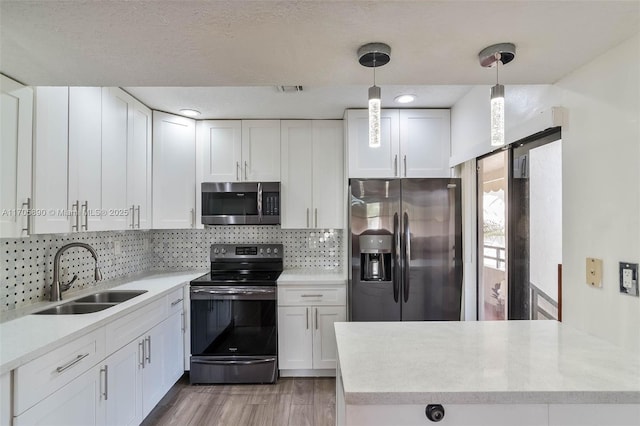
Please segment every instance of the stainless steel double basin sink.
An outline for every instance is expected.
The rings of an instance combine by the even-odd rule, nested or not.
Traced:
[[[147,292],[147,290],[114,290],[110,291],[103,291],[93,294],[56,306],[33,313],[40,315],[70,315],[91,313],[101,311],[108,308],[131,299]]]

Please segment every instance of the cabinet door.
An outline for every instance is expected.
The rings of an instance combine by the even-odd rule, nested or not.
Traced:
[[[314,322],[313,341],[313,369],[336,369],[337,352],[334,322],[342,322],[346,320],[345,306],[329,306],[325,307],[313,307]]]
[[[281,142],[282,160],[281,176],[282,180],[281,185],[281,227],[285,229],[308,228],[313,226],[313,203],[312,184],[313,174],[312,159],[313,145],[312,140],[313,134],[311,120],[282,120],[281,125],[282,137]]]
[[[18,426],[28,425],[69,426],[103,425],[105,422],[104,375],[101,371],[102,365],[97,365],[72,381],[22,414],[14,418],[13,425]]]
[[[278,360],[280,369],[308,369],[312,368],[312,345],[311,312],[312,308],[308,307],[278,307]]]
[[[130,106],[131,112],[129,124],[130,128],[130,139],[127,148],[127,208],[133,207],[134,217],[127,217],[127,223],[136,229],[151,229],[151,203],[152,189],[151,185],[152,171],[151,131],[152,127],[152,114],[151,110],[133,98]]]
[[[242,180],[247,181],[280,181],[280,120],[242,120]]]
[[[450,110],[400,110],[400,130],[401,164],[401,177],[450,177],[449,159],[450,155]]]
[[[144,337],[144,367],[142,371],[142,408],[143,418],[147,416],[169,389],[165,382],[166,368],[166,354],[169,349],[169,345],[167,340],[168,332],[165,326],[166,321],[157,325],[148,332]]]
[[[142,396],[141,379],[142,355],[139,341],[133,341],[110,356],[103,363],[106,367],[107,398],[105,402],[106,408],[106,424],[115,426],[138,425],[142,420]]]
[[[195,149],[195,120],[156,111],[153,112],[153,227],[157,229],[182,229],[195,227],[195,196],[196,192]]]
[[[640,422],[640,404],[550,404],[548,417],[550,426],[599,426],[603,425],[612,426],[637,426]]]
[[[102,218],[108,218],[99,214],[104,208],[102,200],[102,179],[103,175],[102,160],[102,89],[98,87],[69,87],[69,209],[77,199],[80,203],[80,211],[79,224],[80,231],[95,231],[104,229]]]
[[[344,146],[343,142],[344,132],[342,120],[313,120],[313,228],[336,228],[340,229],[344,227],[344,218],[345,214],[344,207]]]
[[[206,120],[198,123],[199,161],[201,182],[232,182],[241,181],[242,130],[242,122],[238,120]]]
[[[34,182],[33,189],[34,208],[48,212],[47,215],[34,215],[34,232],[39,234],[54,233],[66,233],[71,231],[71,222],[75,223],[75,217],[70,217],[65,214],[70,205],[76,201],[69,201],[68,184],[69,157],[68,159],[69,87],[36,87],[35,92],[35,118],[34,157]]]
[[[368,132],[369,128],[368,115],[368,110],[348,110],[346,114],[347,120],[347,128],[349,168],[348,177],[353,178],[388,178],[399,177],[399,115],[398,110],[382,110],[380,127],[381,137],[381,146],[374,148],[370,147]]]
[[[31,88],[22,85],[0,74],[0,210],[8,210],[11,214],[0,214],[0,238],[9,238],[27,236],[31,231],[30,226],[31,216],[24,214],[17,214],[18,210],[34,208],[31,202],[32,132],[33,92]]]
[[[102,206],[106,209],[126,212],[129,208],[127,204],[127,147],[131,137],[129,124],[132,113],[130,104],[133,99],[119,88],[105,87],[102,91],[102,175],[101,179],[102,189]],[[129,215],[107,214],[103,219],[103,229],[114,230],[123,230],[131,227],[131,212]]]
[[[0,425],[11,425],[11,416],[12,398],[11,391],[12,393],[11,380],[11,372],[7,372],[0,375]]]
[[[166,338],[166,349],[163,355],[165,359],[164,378],[164,384],[165,392],[171,388],[184,373],[183,359],[184,357],[184,312],[179,312],[174,314],[164,321],[164,330]]]

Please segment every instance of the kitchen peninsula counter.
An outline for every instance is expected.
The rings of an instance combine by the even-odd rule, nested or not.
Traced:
[[[445,407],[483,407],[509,404],[539,410],[541,418],[549,417],[549,422],[530,424],[553,424],[550,407],[560,404],[623,404],[626,416],[640,422],[640,356],[623,350],[606,342],[554,321],[505,321],[501,322],[356,322],[335,324],[339,363],[337,387],[338,424],[385,424],[384,406],[398,411],[403,407],[421,407],[414,417],[426,423],[425,410],[426,404],[441,404]],[[395,413],[394,424],[415,424],[399,420]],[[339,412],[346,407],[347,419]],[[440,424],[466,424],[453,422]]]

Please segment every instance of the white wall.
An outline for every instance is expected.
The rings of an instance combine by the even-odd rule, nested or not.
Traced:
[[[508,143],[543,129],[550,121],[549,109],[560,104],[568,110],[568,123],[562,128],[563,150],[563,232],[563,319],[565,323],[624,347],[640,352],[640,298],[619,294],[618,261],[640,262],[640,33],[575,71],[552,86],[506,86],[507,123],[506,138]],[[488,88],[479,87],[472,90],[452,108],[452,155],[450,164],[454,165],[490,151],[489,141]],[[585,278],[585,257],[601,257],[604,262],[604,285],[601,290],[587,286]],[[516,105],[509,107],[514,94]]]
[[[563,142],[563,318],[566,323],[628,348],[640,351],[640,298],[619,294],[618,261],[640,262],[640,166],[640,34],[632,38],[558,82],[557,87],[562,89],[563,105],[569,110],[569,124],[562,132]],[[585,284],[585,257],[603,258],[603,289],[592,288]]]

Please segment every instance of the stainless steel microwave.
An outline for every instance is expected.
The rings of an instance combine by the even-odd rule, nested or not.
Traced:
[[[230,182],[222,183],[204,182],[201,187],[202,207],[201,215],[203,224],[210,225],[280,224],[280,182]]]

